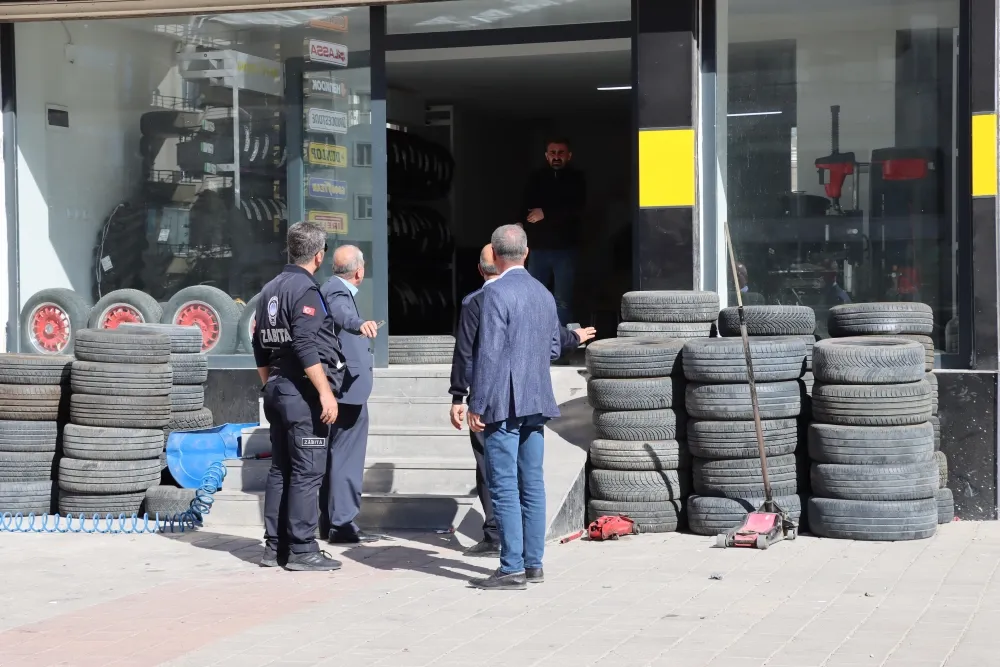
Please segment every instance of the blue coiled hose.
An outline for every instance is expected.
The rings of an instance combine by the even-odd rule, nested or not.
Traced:
[[[7,513],[0,515],[0,532],[23,533],[89,533],[112,534],[153,534],[165,532],[184,532],[201,526],[203,517],[210,512],[214,500],[213,496],[221,487],[226,474],[226,467],[220,462],[215,462],[208,469],[202,479],[188,510],[182,513],[163,518],[158,513],[151,518],[147,513],[141,516],[120,514],[116,517],[111,514],[104,515],[94,514],[89,517],[83,514],[62,516],[58,513],[54,515],[15,514]]]

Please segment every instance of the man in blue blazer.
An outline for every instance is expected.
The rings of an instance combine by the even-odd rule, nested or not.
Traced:
[[[373,360],[368,341],[377,336],[378,326],[374,321],[365,321],[360,315],[354,298],[365,275],[364,257],[360,249],[352,245],[337,247],[333,256],[333,276],[322,286],[321,291],[334,323],[334,332],[338,338],[345,357],[347,370],[343,385],[338,418],[330,428],[328,467],[321,493],[320,501],[330,527],[328,539],[333,543],[355,544],[377,541],[380,537],[360,531],[354,520],[359,515],[369,423],[367,403],[373,387]]]
[[[488,578],[471,580],[473,586],[488,590],[524,590],[527,582],[540,583],[544,580],[542,563],[546,525],[543,468],[545,423],[560,415],[552,388],[549,362],[561,355],[560,327],[554,298],[544,285],[530,276],[523,266],[528,254],[525,231],[517,225],[504,225],[494,232],[491,242],[494,263],[501,277],[484,289],[469,409],[469,429],[485,433],[485,458],[488,484],[501,541],[500,568]]]
[[[473,358],[478,347],[479,328],[484,291],[486,287],[499,278],[499,272],[493,264],[492,246],[488,244],[482,249],[478,266],[479,275],[484,279],[484,285],[463,298],[451,371],[451,384],[449,392],[452,396],[451,423],[457,429],[461,429],[466,418],[466,406],[464,402],[468,395],[474,372]],[[500,553],[500,542],[490,494],[486,481],[484,453],[484,433],[470,431],[471,444],[476,462],[476,490],[484,511],[483,540],[468,548],[463,554],[470,557],[498,557]],[[596,330],[591,327],[571,330],[560,327],[561,353],[566,355],[596,336]]]

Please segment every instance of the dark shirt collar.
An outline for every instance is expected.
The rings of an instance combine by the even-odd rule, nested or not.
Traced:
[[[320,286],[314,275],[305,269],[297,265],[291,264],[287,264],[284,268],[283,272],[290,273],[298,273],[309,277],[312,282],[318,286]]]

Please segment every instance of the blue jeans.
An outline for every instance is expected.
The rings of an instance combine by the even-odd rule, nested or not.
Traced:
[[[543,429],[547,419],[540,415],[527,416],[486,425],[485,458],[488,483],[501,546],[501,572],[506,573],[517,573],[529,568],[542,568],[546,525],[545,493],[543,473],[544,443]]]
[[[527,269],[532,277],[547,286],[552,278],[552,291],[557,307],[557,311],[560,323],[564,326],[572,321],[571,308],[575,275],[575,266],[576,250],[567,250],[540,249],[531,251],[528,260]]]

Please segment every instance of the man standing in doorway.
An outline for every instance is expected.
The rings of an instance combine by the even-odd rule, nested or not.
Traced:
[[[560,321],[563,326],[573,320],[571,311],[576,258],[586,199],[586,184],[584,174],[571,166],[573,155],[569,141],[565,139],[554,139],[547,142],[545,156],[547,165],[532,174],[526,187],[519,219],[524,221],[532,251],[527,268],[533,277],[545,285],[551,283]]]
[[[324,515],[330,526],[328,540],[332,543],[353,544],[377,541],[378,536],[362,532],[355,523],[360,507],[369,422],[367,404],[373,385],[373,361],[368,341],[377,336],[378,323],[361,318],[354,298],[365,275],[364,257],[360,249],[352,245],[337,247],[333,256],[333,276],[320,288],[334,325],[333,329],[344,353],[346,368],[338,417],[330,428],[328,468],[320,494]]]

